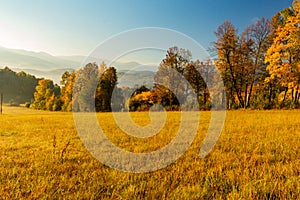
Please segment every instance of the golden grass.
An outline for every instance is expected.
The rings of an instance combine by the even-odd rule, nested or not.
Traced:
[[[213,151],[205,159],[200,159],[198,155],[205,132],[207,128],[210,114],[209,112],[201,112],[201,124],[199,128],[197,137],[187,152],[174,163],[163,169],[153,172],[138,174],[121,172],[105,166],[90,155],[83,145],[77,134],[71,113],[37,111],[21,108],[4,107],[3,114],[0,118],[0,199],[278,199],[300,199],[300,110],[270,111],[228,111],[224,129]],[[179,113],[167,113],[168,124],[160,133],[148,139],[138,139],[126,136],[115,124],[110,113],[101,113],[97,115],[100,122],[104,121],[109,124],[104,128],[110,139],[120,147],[135,152],[147,152],[160,148],[168,143],[174,136],[174,130],[178,129],[178,123]],[[144,125],[149,123],[148,113],[130,113],[136,123]]]

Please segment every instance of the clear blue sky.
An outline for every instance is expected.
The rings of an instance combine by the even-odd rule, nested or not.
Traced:
[[[53,55],[86,55],[101,42],[111,36],[123,31],[134,28],[149,27],[160,27],[173,29],[183,33],[191,37],[201,44],[206,48],[215,40],[214,33],[218,26],[226,20],[230,21],[241,31],[253,21],[264,16],[269,18],[283,8],[288,7],[292,4],[292,0],[193,0],[98,0],[7,0],[0,0],[0,46],[11,48],[18,48],[35,51],[42,51],[47,52]]]

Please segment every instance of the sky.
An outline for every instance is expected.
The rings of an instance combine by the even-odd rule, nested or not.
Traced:
[[[99,44],[109,38],[121,32],[136,28],[151,27],[158,27],[170,29],[183,33],[195,40],[205,48],[210,47],[211,43],[216,40],[213,32],[226,20],[230,21],[240,32],[257,19],[264,17],[269,18],[282,9],[288,7],[292,4],[292,0],[74,0],[0,0],[0,46],[17,49],[22,49],[40,52],[40,51],[49,53],[53,55],[62,55],[66,56],[75,55],[81,55],[86,56]]]

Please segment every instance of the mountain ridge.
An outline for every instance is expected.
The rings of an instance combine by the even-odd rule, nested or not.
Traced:
[[[61,79],[61,75],[66,71],[71,71],[79,69],[83,61],[90,62],[97,62],[99,65],[102,59],[98,58],[86,57],[81,55],[69,56],[54,56],[48,53],[44,52],[39,52],[29,51],[21,49],[11,49],[4,47],[0,47],[0,68],[4,68],[6,66],[17,72],[23,71],[27,73],[31,74],[39,78],[45,78],[50,79],[59,84]],[[111,64],[109,60],[104,60],[105,62],[116,68],[120,75],[126,73],[131,72],[127,76],[123,78],[125,85],[130,86],[130,87],[135,85],[135,82],[141,84],[138,82],[145,81],[148,83],[150,79],[148,76],[153,77],[153,75],[157,70],[157,66],[151,65],[143,65],[139,63],[134,61],[124,62],[112,62]],[[138,77],[143,80],[137,80],[137,76]]]

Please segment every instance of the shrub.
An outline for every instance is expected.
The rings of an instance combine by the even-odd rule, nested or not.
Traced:
[[[30,104],[31,105],[29,102],[25,102],[25,106],[26,108],[30,108]]]

